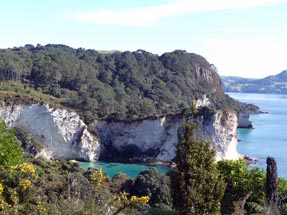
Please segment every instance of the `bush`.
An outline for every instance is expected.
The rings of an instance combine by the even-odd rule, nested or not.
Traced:
[[[14,130],[9,130],[6,125],[2,120],[0,123],[0,166],[8,167],[22,163],[23,159],[23,152],[22,148],[18,145],[17,146],[16,140],[14,134]]]
[[[257,168],[249,169],[247,165],[241,160],[235,161],[229,161],[226,160],[218,162],[218,166],[220,171],[224,178],[225,182],[227,185],[221,205],[221,212],[224,214],[229,214],[234,213],[238,209],[238,205],[242,204],[243,199],[247,197],[246,202],[244,209],[246,210],[248,214],[254,212],[254,213],[259,211],[253,211],[257,208],[263,208],[265,201],[265,181],[266,175],[263,170]],[[255,208],[255,205],[260,206]]]
[[[161,175],[155,168],[151,168],[148,170],[143,171],[136,177],[134,185],[131,191],[131,194],[141,196],[149,196],[150,198],[149,205],[153,206],[161,204],[171,207],[172,205],[172,201],[170,191],[170,182],[169,177]]]

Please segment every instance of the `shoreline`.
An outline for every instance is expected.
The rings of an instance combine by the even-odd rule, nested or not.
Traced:
[[[253,164],[257,164],[259,162],[259,158],[251,157],[247,155],[242,155],[242,158],[245,164],[249,165],[248,166]]]
[[[136,164],[140,165],[157,166],[161,166],[171,168],[175,167],[175,162],[169,161],[151,161],[153,160],[145,161],[138,161],[140,160],[124,162],[120,161],[112,161],[98,160],[94,162],[86,161],[82,161],[70,160],[71,162],[82,163],[96,163],[100,162],[105,163],[111,163],[128,164]]]

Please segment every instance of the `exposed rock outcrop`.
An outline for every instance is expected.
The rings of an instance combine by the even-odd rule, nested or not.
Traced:
[[[249,114],[241,113],[239,113],[238,118],[238,128],[253,128],[253,124],[251,120],[249,118]]]
[[[100,153],[100,144],[105,147],[107,152],[110,153],[115,149],[119,151],[124,148],[128,151],[121,156],[128,157],[131,150],[136,149],[142,152],[138,159],[150,159],[154,161],[171,161],[175,158],[176,150],[176,144],[178,141],[178,130],[182,125],[183,115],[170,115],[151,119],[139,120],[128,122],[118,122],[96,121],[94,122],[99,134],[99,141],[88,132],[87,127],[75,112],[62,109],[55,109],[47,105],[34,104],[32,105],[23,105],[5,106],[0,108],[0,117],[6,122],[9,127],[24,126],[41,141],[44,143],[45,147],[37,156],[43,156],[47,158],[58,159],[69,159],[91,161],[95,161],[99,159]],[[197,116],[200,122],[201,134],[205,139],[210,140],[217,152],[217,160],[223,159],[238,159],[239,155],[236,150],[237,140],[237,135],[236,131],[237,125],[237,117],[234,111],[222,111],[210,112]],[[208,99],[204,98],[197,106],[203,106],[208,105]]]
[[[217,160],[225,159],[232,160],[239,159],[240,155],[237,151],[237,146],[238,138],[236,130],[238,124],[236,112],[229,110],[221,110],[216,112],[208,118],[203,123],[202,131],[204,132],[203,135],[207,140],[211,140],[211,142],[214,146],[217,152]]]
[[[29,131],[45,144],[44,149],[36,156],[43,156],[47,158],[60,159],[72,159],[90,161],[97,161],[100,152],[99,147],[99,142],[89,133],[85,124],[75,112],[62,109],[55,109],[47,105],[34,104],[32,105],[23,105],[5,106],[0,108],[0,116],[6,123],[9,127],[22,126],[26,127]]]
[[[124,122],[116,122],[96,121],[95,125],[98,130],[101,143],[105,145],[109,148],[114,148],[120,151],[121,149],[131,145],[135,146],[142,151],[142,155],[144,158],[148,158],[159,161],[170,161],[175,158],[176,148],[176,144],[178,140],[178,130],[182,125],[182,116],[178,115],[176,116],[168,116],[152,119],[140,120],[128,123]],[[237,125],[237,117],[235,112],[231,111],[218,111],[205,117],[200,115],[201,128],[201,132],[205,139],[210,140],[217,152],[217,160],[226,159],[238,159],[239,155],[236,149],[237,141],[237,135],[236,131]]]
[[[221,79],[217,72],[216,73],[216,68],[212,65],[211,65],[208,67],[203,67],[202,65],[198,64],[193,64],[193,65],[195,69],[195,76],[197,79],[198,80],[204,80],[212,86],[212,93],[216,93],[218,95],[223,95],[224,93],[222,89],[222,84]]]
[[[202,107],[206,107],[210,105],[210,100],[206,97],[205,93],[202,98],[203,99],[197,99],[196,102],[196,106],[197,108]]]

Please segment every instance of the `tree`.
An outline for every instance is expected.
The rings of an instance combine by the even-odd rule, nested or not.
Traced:
[[[214,149],[212,149],[209,142],[201,139],[195,133],[198,122],[191,121],[187,125],[183,125],[183,131],[179,133],[178,137],[179,141],[177,145],[176,164],[177,166],[171,174],[171,186],[173,201],[173,206],[177,214],[182,215],[209,215],[218,214],[220,209],[220,202],[223,196],[225,185],[215,162],[215,157],[216,153]],[[193,102],[191,106],[192,114],[196,113],[195,103]]]
[[[156,168],[150,168],[150,169],[140,172],[140,173],[135,180],[132,190],[131,194],[133,195],[140,196],[149,196],[150,198],[149,204],[153,206],[159,205],[160,204],[164,204],[167,206],[171,206],[171,198],[170,194],[169,181],[167,176],[162,175],[158,172]]]
[[[277,210],[278,198],[278,194],[277,190],[278,182],[277,167],[276,160],[272,157],[267,157],[266,164],[267,162],[267,166],[266,173],[267,171],[266,184],[266,197],[268,210],[269,214],[276,214]]]
[[[225,182],[227,185],[225,191],[224,196],[221,203],[221,214],[239,214],[245,211],[249,214],[255,213],[259,213],[263,209],[265,198],[265,194],[264,189],[266,177],[264,171],[258,168],[253,168],[249,169],[247,165],[241,160],[233,161],[223,160],[218,163],[218,167],[220,171],[224,178]]]
[[[0,121],[0,167],[2,166],[7,167],[22,163],[23,157],[23,151],[21,147],[16,144],[16,141],[13,130],[9,130],[6,125],[3,121]]]

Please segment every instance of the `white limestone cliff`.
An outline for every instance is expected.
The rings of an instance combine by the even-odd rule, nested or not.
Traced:
[[[202,129],[205,133],[205,139],[210,140],[213,144],[215,148],[217,153],[216,160],[226,159],[230,160],[234,160],[239,159],[241,155],[237,151],[237,146],[238,138],[236,130],[238,122],[237,120],[237,116],[236,112],[229,110],[220,110],[215,113],[210,119],[203,123],[203,129]]]
[[[209,100],[206,96],[205,93],[202,98],[201,100],[200,98],[196,100],[196,106],[197,108],[202,107],[206,107],[210,105],[210,101]]]
[[[166,116],[160,118],[152,119],[148,119],[140,121],[128,122],[113,122],[109,123],[104,121],[96,121],[95,125],[99,132],[99,137],[102,144],[106,144],[117,149],[121,149],[122,146],[135,145],[143,152],[152,149],[157,152],[152,159],[159,161],[170,161],[175,158],[176,148],[176,144],[178,140],[178,130],[182,124],[182,118],[179,116]],[[204,138],[211,141],[211,143],[215,148],[217,152],[216,160],[227,159],[237,159],[241,156],[238,153],[236,148],[237,144],[237,135],[236,131],[237,125],[237,117],[235,112],[231,111],[217,111],[217,112],[204,121],[204,117],[201,118],[201,130]]]
[[[241,113],[239,113],[238,118],[238,128],[252,128],[254,127],[252,122],[249,118],[249,114]]]
[[[98,160],[100,155],[100,145],[105,145],[107,150],[114,148],[121,149],[122,146],[136,145],[143,153],[152,151],[154,154],[147,157],[155,161],[170,161],[175,158],[176,148],[176,144],[178,141],[178,130],[182,124],[182,115],[172,115],[129,122],[110,122],[98,120],[94,122],[95,126],[98,130],[99,135],[97,140],[89,133],[85,124],[75,112],[62,109],[57,109],[53,108],[48,105],[32,104],[34,105],[22,105],[6,106],[0,107],[0,117],[6,122],[9,127],[22,126],[26,127],[35,136],[44,143],[45,147],[37,156],[43,156],[47,158],[60,159],[94,161]],[[217,152],[216,160],[227,159],[238,159],[239,155],[236,149],[237,141],[237,135],[236,131],[237,125],[237,117],[235,112],[231,111],[218,111],[205,117],[200,117],[202,135],[205,139],[210,140]],[[200,104],[204,106],[209,103],[205,97]]]
[[[55,109],[47,105],[34,104],[32,105],[17,105],[0,107],[0,116],[6,123],[9,127],[22,126],[26,127],[31,133],[44,143],[44,149],[36,156],[43,156],[47,158],[60,159],[72,159],[90,161],[96,161],[99,157],[100,150],[99,143],[88,131],[87,127],[75,112],[62,109]]]

